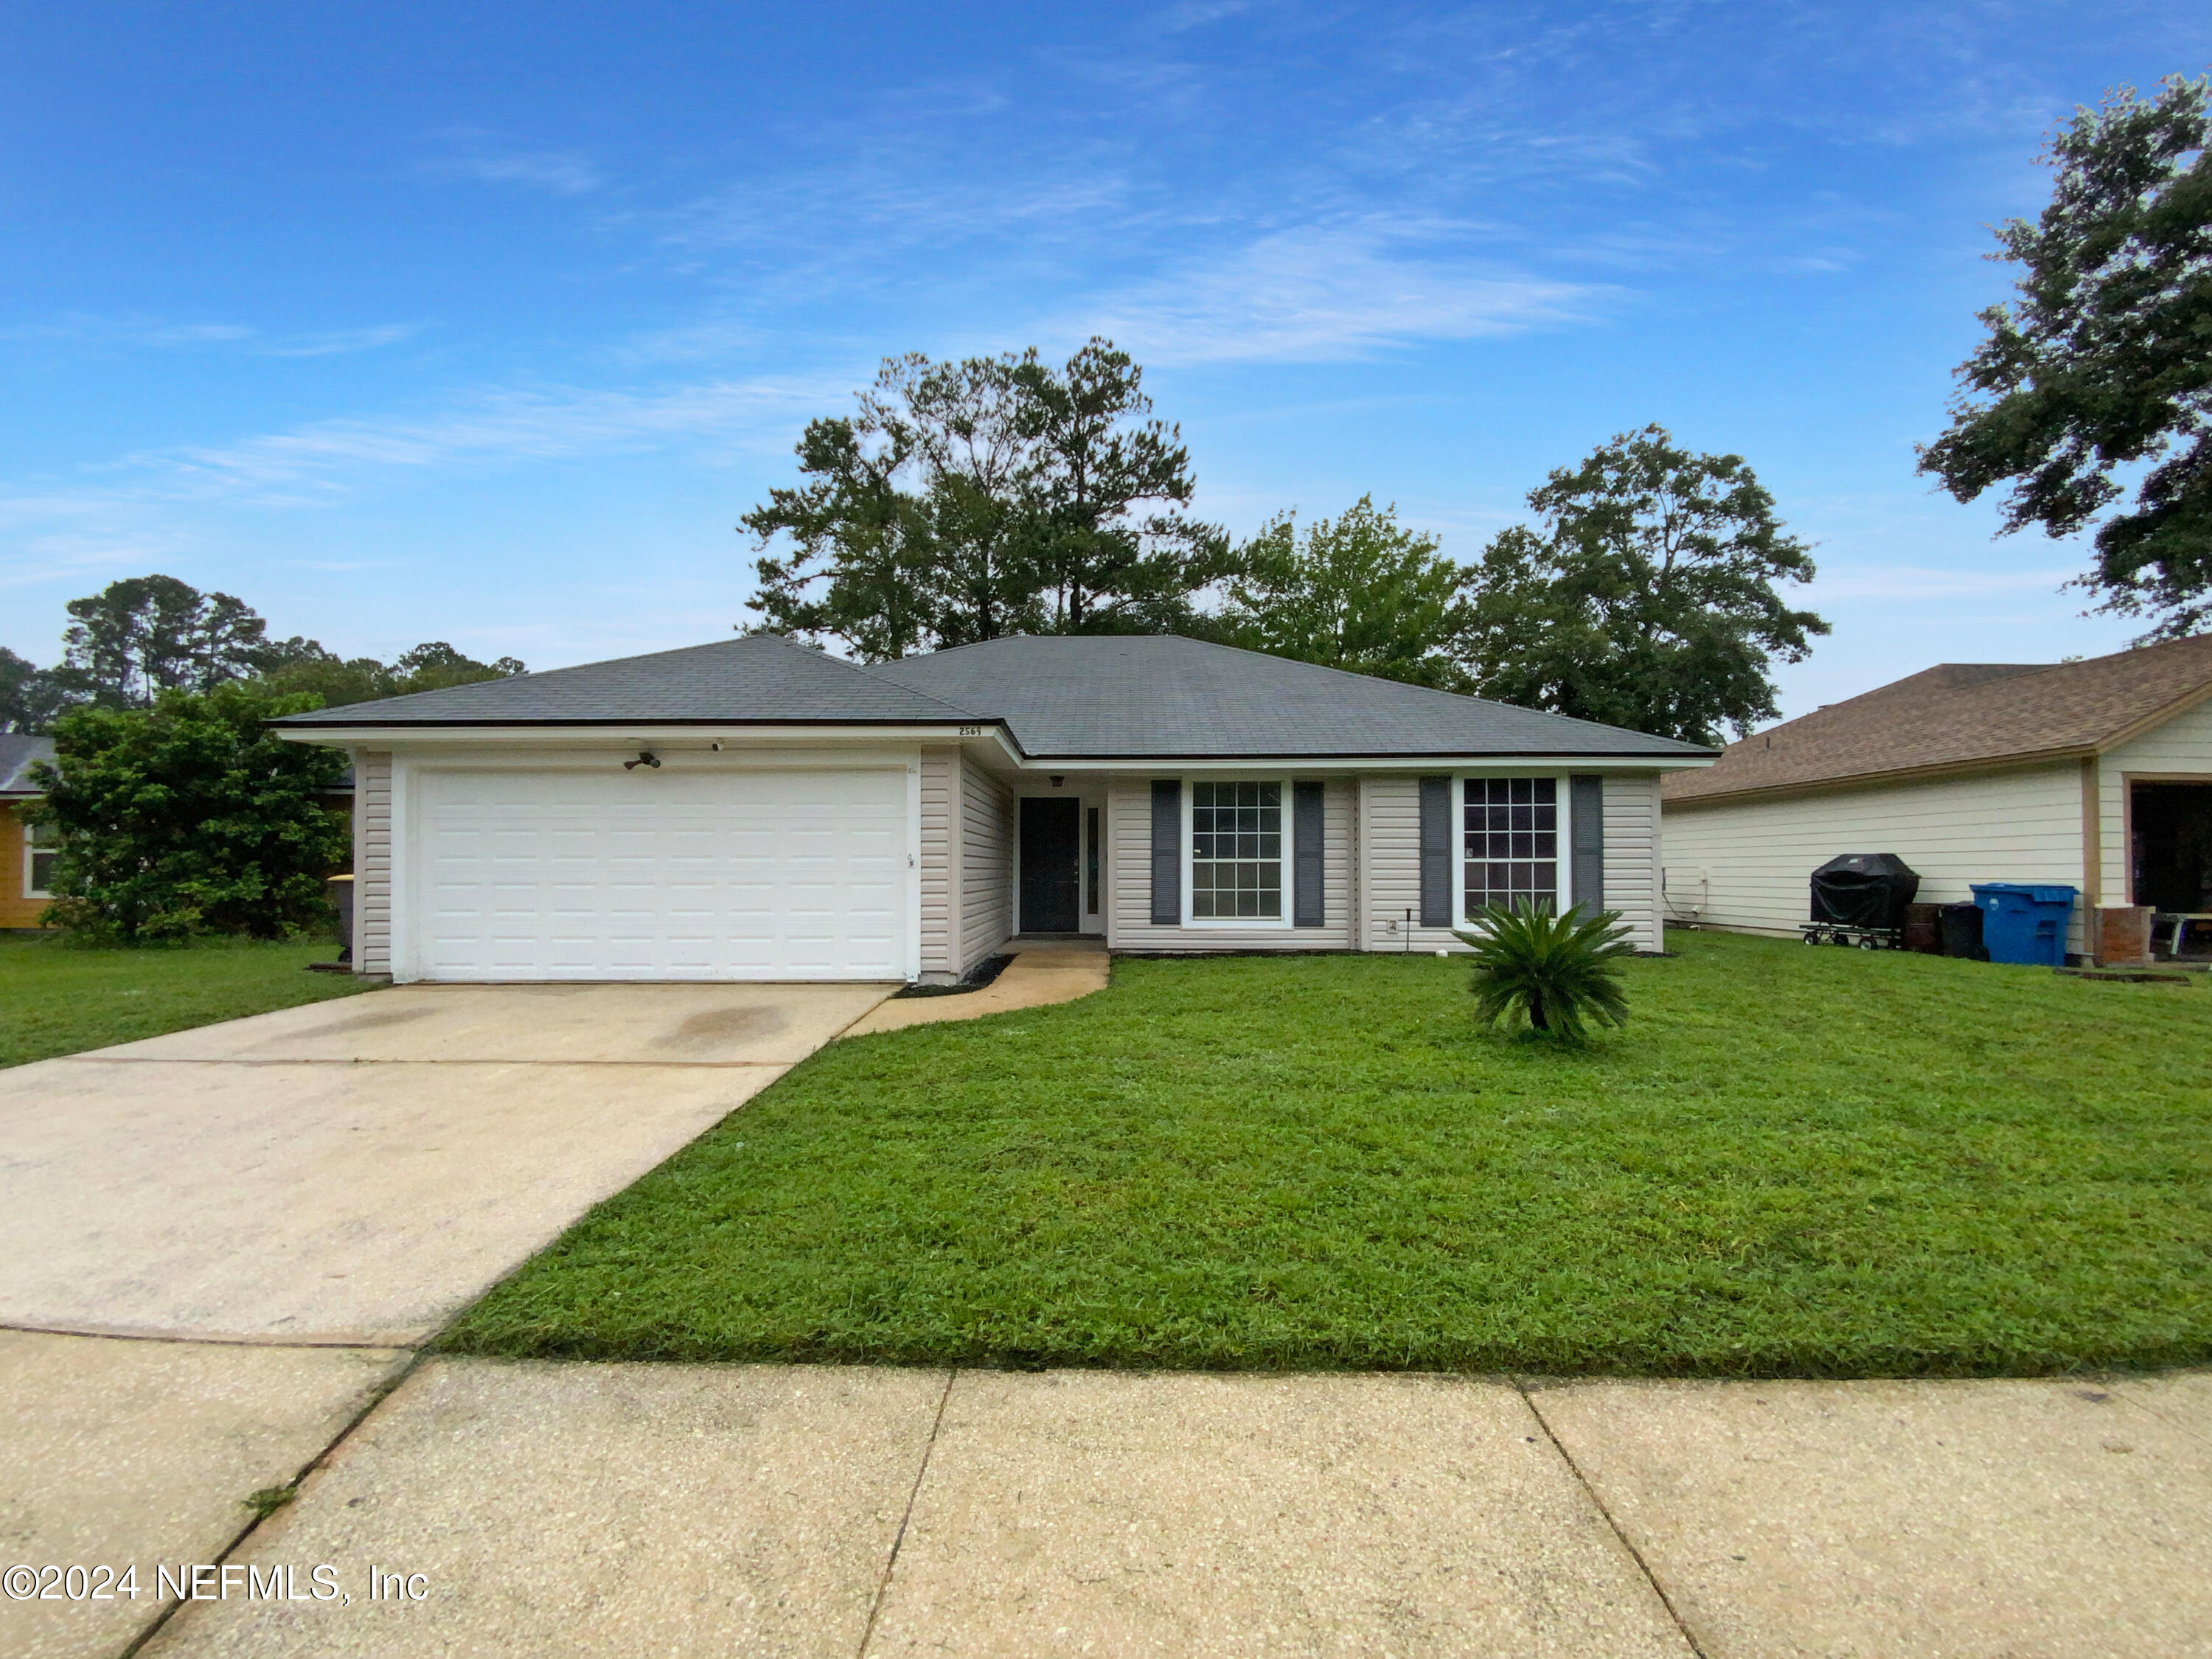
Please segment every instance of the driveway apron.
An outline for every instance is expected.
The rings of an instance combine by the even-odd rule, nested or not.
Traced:
[[[599,1200],[627,1186],[868,1012],[891,988],[876,986],[553,985],[403,988],[249,1018],[0,1073],[0,1325],[40,1330],[320,1344],[413,1346]]]
[[[890,986],[553,985],[392,989],[0,1072],[0,1567],[137,1567],[137,1596],[39,1599],[0,1598],[0,1654],[69,1656],[118,1654],[169,1607],[155,1569],[218,1562],[252,1522],[252,1494],[292,1485],[403,1375],[412,1349],[600,1199],[618,1192],[868,1012]]]

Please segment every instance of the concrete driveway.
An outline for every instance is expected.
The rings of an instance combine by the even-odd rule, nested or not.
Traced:
[[[411,1348],[596,1201],[621,1189],[872,1009],[894,987],[654,985],[404,988],[240,1020],[0,1073],[0,1325],[46,1331]]]

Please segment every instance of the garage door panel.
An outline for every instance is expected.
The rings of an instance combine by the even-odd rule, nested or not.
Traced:
[[[414,966],[429,978],[898,979],[906,973],[908,823],[904,773],[884,770],[811,773],[421,771],[415,775]]]

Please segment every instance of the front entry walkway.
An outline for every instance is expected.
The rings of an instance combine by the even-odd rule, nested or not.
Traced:
[[[880,1004],[855,1024],[848,1035],[860,1036],[920,1024],[977,1018],[988,1015],[1073,1000],[1107,987],[1111,963],[1103,939],[1087,937],[1035,939],[1015,938],[1003,948],[1014,957],[989,985],[970,992],[890,1000]]]

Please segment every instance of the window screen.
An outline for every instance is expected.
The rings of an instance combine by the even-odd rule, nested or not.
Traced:
[[[1279,919],[1282,915],[1283,812],[1281,785],[1278,782],[1200,782],[1193,786],[1192,916],[1199,919]]]
[[[1559,830],[1557,781],[1551,778],[1469,778],[1464,782],[1463,838],[1465,908],[1468,915],[1485,905],[1498,904],[1517,909],[1558,907]]]

